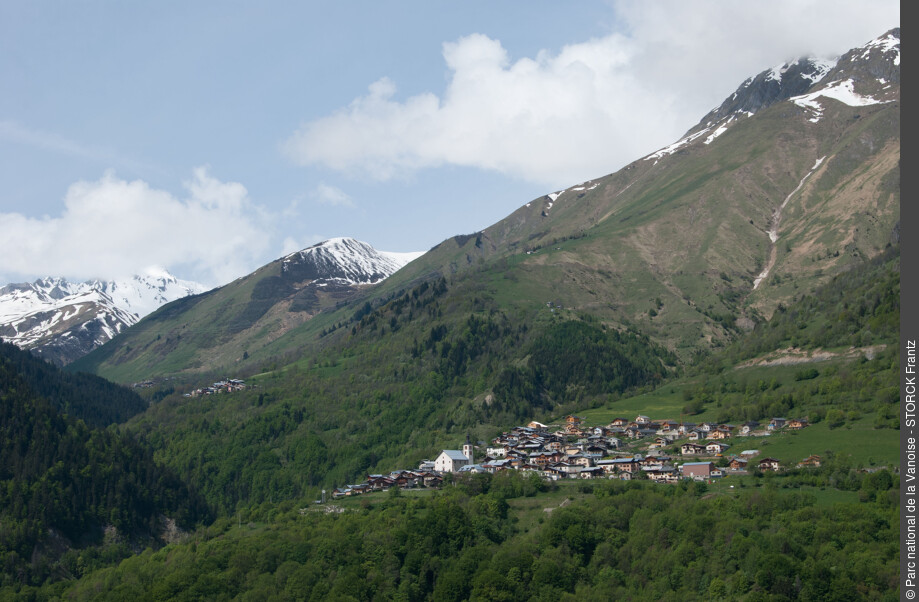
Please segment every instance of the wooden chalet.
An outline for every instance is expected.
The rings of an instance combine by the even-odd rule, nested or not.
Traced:
[[[749,421],[744,423],[741,427],[740,432],[741,435],[749,435],[758,429],[760,425],[757,421]]]
[[[799,467],[819,467],[822,461],[821,457],[818,455],[811,455],[798,464]]]
[[[730,462],[729,467],[731,470],[738,471],[746,470],[749,462],[747,459],[740,458],[734,457]]]
[[[777,417],[772,418],[767,426],[767,430],[775,430],[780,429],[784,427],[787,421],[785,418]]]
[[[723,440],[731,437],[730,431],[722,430],[721,428],[710,431],[707,438],[714,440]]]
[[[569,433],[581,433],[581,425],[583,422],[583,418],[574,415],[570,415],[565,417],[565,431]]]
[[[706,446],[704,445],[692,443],[684,443],[681,447],[681,455],[703,455],[706,451]]]
[[[582,470],[578,473],[578,477],[583,479],[598,478],[602,478],[605,474],[604,470],[600,467],[593,466],[593,467],[582,468]]]
[[[664,466],[656,467],[646,469],[645,472],[650,480],[657,482],[671,483],[679,481],[680,477],[679,473],[675,467],[668,465]]]
[[[720,455],[724,453],[730,446],[726,444],[718,442],[712,442],[705,446],[706,452],[713,455]]]
[[[780,470],[781,467],[779,461],[773,458],[767,458],[760,459],[757,464],[759,470],[764,471],[771,471],[775,472]]]

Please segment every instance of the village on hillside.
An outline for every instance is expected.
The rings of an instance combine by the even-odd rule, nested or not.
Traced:
[[[388,474],[372,474],[362,483],[333,489],[332,498],[340,498],[393,488],[439,487],[447,474],[495,473],[506,469],[535,473],[548,480],[571,479],[645,479],[665,483],[675,483],[685,479],[710,482],[714,479],[753,472],[781,471],[784,467],[775,458],[763,457],[758,449],[738,449],[751,438],[768,436],[779,430],[799,430],[808,427],[807,419],[774,418],[764,425],[754,421],[740,425],[653,420],[640,414],[633,420],[618,417],[605,426],[587,427],[581,417],[568,415],[564,425],[546,425],[535,421],[514,428],[494,438],[486,448],[482,462],[476,462],[475,446],[467,439],[461,450],[444,450],[433,460],[423,460],[416,470],[394,470]],[[821,457],[813,455],[799,462],[799,467],[820,465]],[[664,454],[664,448],[678,449],[679,453]]]
[[[232,379],[228,378],[221,381],[215,382],[210,386],[199,388],[183,395],[187,398],[225,393],[229,393],[246,390],[247,386],[244,380],[238,379]]]

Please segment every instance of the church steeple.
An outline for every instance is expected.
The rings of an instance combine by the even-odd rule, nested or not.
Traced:
[[[465,442],[462,449],[462,453],[469,459],[469,464],[474,464],[473,451],[473,446],[470,440],[469,434],[467,433]]]

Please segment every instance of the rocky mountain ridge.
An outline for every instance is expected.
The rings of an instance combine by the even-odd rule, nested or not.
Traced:
[[[62,278],[45,277],[30,283],[13,283],[0,288],[0,337],[59,365],[66,364],[108,341],[128,326],[132,325],[165,303],[186,296],[205,292],[206,286],[194,282],[179,280],[164,270],[156,268],[130,278],[110,281],[96,280],[75,283]]]

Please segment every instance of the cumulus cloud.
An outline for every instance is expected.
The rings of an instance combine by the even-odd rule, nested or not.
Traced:
[[[336,206],[354,207],[354,203],[351,197],[342,190],[334,186],[325,184],[323,181],[313,191],[312,196],[318,203]]]
[[[899,1],[868,2],[848,0],[787,0],[727,3],[716,0],[668,0],[650,3],[632,0],[613,3],[617,30],[606,36],[513,60],[499,41],[477,33],[443,45],[443,55],[449,75],[446,89],[439,95],[430,92],[399,99],[395,82],[385,77],[369,85],[368,92],[334,113],[303,124],[284,144],[288,156],[301,165],[322,165],[351,174],[362,174],[381,180],[407,176],[417,170],[451,164],[491,170],[549,186],[563,186],[602,175],[675,140],[749,76],[799,54],[836,55],[899,25]]]
[[[76,183],[70,186],[64,198],[64,208],[58,217],[31,218],[18,213],[0,213],[4,234],[0,241],[0,254],[3,258],[3,268],[8,274],[41,275],[61,275],[70,278],[112,278],[132,275],[144,266],[161,265],[175,271],[180,269],[206,284],[223,284],[257,267],[269,246],[272,217],[249,199],[246,188],[239,183],[223,182],[211,176],[205,168],[197,168],[185,185],[187,197],[180,199],[141,180],[125,181],[110,171],[97,181]]]

